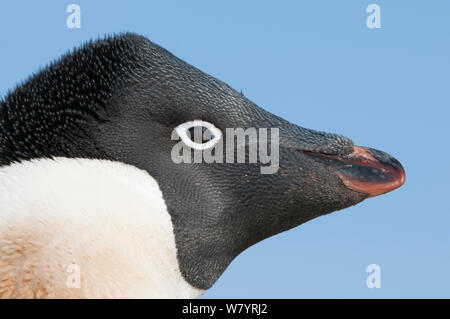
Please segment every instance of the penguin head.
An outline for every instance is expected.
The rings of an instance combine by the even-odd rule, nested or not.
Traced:
[[[200,71],[143,37],[133,34],[124,34],[91,42],[71,52],[33,76],[7,95],[0,110],[0,165],[34,158],[71,157],[114,160],[132,165],[147,172],[158,182],[173,224],[179,265],[184,278],[193,286],[203,289],[209,288],[238,254],[248,247],[266,238],[299,225],[314,218],[358,203],[367,198],[393,190],[403,184],[405,175],[400,163],[386,153],[354,145],[350,139],[338,135],[306,129],[291,123],[262,109],[226,84]],[[229,147],[225,141],[234,141],[238,145],[237,136],[229,137],[233,128],[256,132],[257,144],[262,141],[273,159],[273,163],[263,162],[258,155],[256,161],[250,161],[252,142],[249,136],[244,138],[240,162],[237,148],[234,155],[228,156]],[[195,147],[211,151],[213,155],[223,154],[221,162],[195,161]],[[198,128],[206,133],[199,141],[192,133]],[[173,158],[181,154],[190,161],[180,162]],[[270,169],[270,173],[263,173],[262,168]],[[259,138],[266,133],[267,139]]]

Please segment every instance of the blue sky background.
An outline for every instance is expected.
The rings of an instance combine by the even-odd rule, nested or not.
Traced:
[[[343,134],[353,139],[356,144],[378,148],[393,155],[402,162],[407,174],[406,186],[389,194],[368,200],[352,208],[319,218],[253,246],[237,257],[223,275],[203,297],[252,297],[285,298],[318,297],[335,298],[450,297],[450,214],[449,210],[450,148],[448,144],[450,108],[450,1],[317,1],[115,1],[11,1],[0,3],[0,95],[5,96],[6,92],[39,68],[84,41],[109,33],[131,31],[144,35],[186,61],[229,84],[262,107],[297,124],[310,128]],[[66,24],[66,5],[76,3],[82,7],[82,29],[67,29]],[[369,290],[366,285],[366,266],[373,263],[380,264],[382,273],[382,288]],[[371,2],[381,6],[381,29],[367,29],[366,24],[366,8]]]

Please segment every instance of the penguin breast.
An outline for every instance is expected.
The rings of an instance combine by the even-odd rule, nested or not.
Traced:
[[[184,280],[180,272],[172,224],[158,184],[147,172],[126,164],[102,160],[56,158],[36,160],[14,164],[0,168],[0,200],[2,206],[0,220],[0,297],[7,298],[191,298],[199,296],[204,291],[193,287]]]

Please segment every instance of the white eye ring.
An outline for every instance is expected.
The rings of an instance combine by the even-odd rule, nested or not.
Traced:
[[[222,133],[220,129],[217,128],[212,124],[208,122],[200,120],[192,120],[194,121],[189,121],[182,124],[176,127],[175,130],[185,145],[193,149],[198,150],[205,150],[213,147],[219,142],[222,137]],[[193,141],[188,133],[189,129],[194,127],[203,127],[210,131],[210,132],[213,137],[212,139],[205,143],[198,143]]]

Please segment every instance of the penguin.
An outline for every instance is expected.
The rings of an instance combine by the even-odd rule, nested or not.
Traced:
[[[405,181],[405,170],[396,159],[381,151],[356,145],[349,139],[340,135],[306,129],[265,111],[226,84],[188,64],[142,36],[132,33],[123,33],[90,41],[68,53],[31,76],[5,95],[0,104],[0,298],[196,298],[212,286],[234,258],[247,248],[264,239],[295,227],[317,217],[357,204],[367,198],[383,194],[400,187]],[[259,162],[173,162],[173,149],[179,142],[192,147],[227,138],[227,128],[277,128],[279,133],[278,148],[279,166],[275,173],[262,175]],[[216,132],[204,141],[189,143],[189,134],[178,133],[179,140],[171,138],[174,131],[188,132],[197,125]],[[244,155],[248,157],[250,150],[247,146]]]

